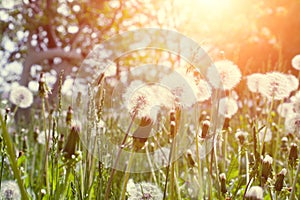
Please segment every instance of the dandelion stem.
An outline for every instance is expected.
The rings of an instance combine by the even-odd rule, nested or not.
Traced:
[[[128,128],[121,144],[115,161],[114,164],[114,165],[111,171],[109,180],[108,181],[105,193],[105,198],[103,199],[107,200],[109,199],[109,195],[111,188],[111,186],[116,169],[118,162],[120,158],[121,153],[124,147],[124,145],[126,141],[129,134],[129,132],[133,124],[135,118],[137,114],[137,112],[134,112],[134,114]]]
[[[199,130],[197,130],[196,135],[196,151],[197,161],[198,173],[199,185],[200,185],[199,189],[200,187],[199,192],[199,199],[203,199],[203,191],[202,184],[203,186],[202,177],[201,164],[200,159],[199,144]]]
[[[278,150],[280,141],[280,133],[281,133],[279,129],[277,132],[276,130],[276,139],[274,151],[274,154],[273,158],[274,156],[274,161],[278,160],[277,159]],[[277,122],[278,126],[279,128],[281,123],[282,118],[280,114],[279,116],[278,123]],[[276,173],[276,166],[277,162],[273,162],[274,166],[274,169]],[[281,104],[285,101],[281,100]],[[282,112],[282,109],[279,111]]]
[[[290,200],[294,200],[295,196],[295,192],[297,183],[297,179],[300,171],[300,160],[298,163],[297,169],[295,174],[293,183],[292,188],[290,195],[290,199],[289,197]]]
[[[261,144],[262,142],[260,149],[260,155],[262,155],[264,146],[265,144],[265,139],[267,131],[269,127],[269,123],[271,118],[271,115],[274,103],[274,97],[273,95],[271,102],[268,113],[267,118],[266,125],[263,136],[262,140]]]
[[[132,164],[132,162],[134,157],[135,151],[133,147],[132,150],[133,151],[131,151],[127,167],[126,168],[124,179],[123,184],[121,195],[121,200],[125,200],[126,187],[128,182],[129,177]]]
[[[155,174],[153,165],[149,155],[149,150],[147,145],[146,149],[146,153],[149,165],[151,170],[152,176],[156,185],[158,185],[157,180]]]
[[[6,124],[3,119],[2,116],[1,112],[0,114],[0,118],[2,130],[2,135],[7,147],[7,151],[10,161],[13,172],[16,179],[20,189],[22,197],[22,199],[27,200],[29,199],[28,193],[26,191],[21,178],[20,172],[17,165],[15,152],[14,147],[8,132],[7,129]]]
[[[49,178],[48,175],[48,154],[49,144],[50,134],[50,130],[48,134],[47,131],[46,124],[45,107],[45,99],[46,98],[42,97],[42,110],[43,124],[43,128],[45,135],[46,146],[45,155],[45,159],[43,168],[44,170],[44,176],[46,183],[47,193],[50,194]]]
[[[170,164],[172,160],[173,144],[173,142],[172,142],[170,151],[169,156],[168,165],[166,169],[166,175],[165,184],[164,191],[163,200],[167,199],[166,198],[167,189],[167,185],[168,181],[170,168]]]

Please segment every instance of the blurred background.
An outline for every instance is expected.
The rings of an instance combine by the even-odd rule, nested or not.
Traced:
[[[264,72],[273,70],[297,74],[291,67],[291,58],[300,53],[300,0],[294,0],[163,0],[37,0],[0,0],[0,35],[1,39],[0,48],[0,92],[2,98],[6,98],[11,87],[18,84],[27,86],[33,91],[38,91],[38,76],[42,71],[46,74],[48,84],[53,88],[52,94],[56,94],[59,72],[64,69],[63,81],[65,80],[63,92],[67,93],[77,70],[88,53],[93,49],[94,45],[98,44],[116,34],[144,27],[166,28],[180,32],[198,42],[209,54],[213,60],[226,59],[231,60],[239,66],[244,76],[254,72]]]

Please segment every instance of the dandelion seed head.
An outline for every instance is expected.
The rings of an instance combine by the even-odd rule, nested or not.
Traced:
[[[163,77],[161,81],[161,84],[167,87],[172,93],[175,97],[176,98],[176,102],[180,104],[185,107],[190,107],[196,103],[197,101],[197,97],[198,87],[195,81],[193,76],[189,73],[181,69],[179,69],[175,71],[168,75]]]
[[[292,112],[293,111],[296,113],[300,113],[300,91],[298,91],[295,95],[291,97],[292,108]]]
[[[37,142],[42,145],[46,145],[45,135],[47,133],[47,139],[49,135],[49,131],[46,131],[47,132],[43,131],[40,131],[37,136]],[[53,145],[52,144],[52,138],[53,140],[52,135],[52,130],[50,133],[49,146]],[[58,134],[55,130],[54,136],[57,137],[58,135]]]
[[[10,199],[16,200],[20,200],[21,198],[21,193],[18,185],[15,181],[9,180],[5,181],[4,180],[1,184],[1,192],[0,199],[7,200],[12,200]]]
[[[232,89],[240,82],[241,78],[241,72],[237,65],[235,65],[232,61],[226,60],[222,60],[214,63],[214,66],[209,67],[207,72],[207,76],[209,81],[214,88],[219,88],[223,87],[224,90],[230,90]]]
[[[249,91],[257,93],[258,91],[259,93],[260,81],[264,78],[264,74],[258,73],[254,73],[252,74],[247,76],[247,86],[249,90]]]
[[[300,70],[300,54],[297,55],[292,58],[292,59],[291,63],[293,68],[297,70]]]
[[[285,129],[290,133],[295,133],[299,134],[300,132],[300,114],[298,113],[293,113],[295,114],[291,114],[286,117],[285,122]]]
[[[287,74],[286,77],[289,82],[288,82],[290,90],[293,91],[297,90],[299,86],[299,82],[298,78],[291,74]]]
[[[139,82],[133,82],[126,91],[123,96],[124,101],[127,108],[129,112],[132,116],[136,115],[137,118],[142,119],[144,116],[155,121],[158,113],[162,108],[169,110],[174,107],[174,103],[175,99],[174,95],[166,88],[159,85],[150,85],[142,84],[142,87]]]
[[[20,107],[21,108],[27,108],[31,106],[33,102],[33,95],[31,91],[27,88],[23,86],[15,86],[17,87],[13,87],[11,91],[10,96],[9,98],[12,103]]]
[[[238,110],[238,106],[236,100],[233,99],[228,97],[224,97],[219,100],[219,113],[224,116],[231,118],[234,114],[236,114]]]
[[[202,102],[208,100],[211,96],[212,91],[210,85],[204,80],[200,79],[197,85],[196,95],[197,99],[198,102]]]
[[[264,199],[263,194],[263,188],[259,186],[252,186],[246,193],[245,197],[250,200],[253,199],[258,200],[262,200]]]
[[[277,112],[280,116],[284,118],[286,117],[291,113],[293,113],[293,108],[294,104],[290,103],[283,103],[279,104],[277,108]],[[299,102],[299,110],[300,108],[300,100]]]
[[[265,127],[263,128],[259,131],[259,139],[261,143],[262,141],[265,133],[265,137],[264,142],[270,142],[272,138],[272,132],[270,128]],[[268,130],[265,130],[266,129]]]
[[[163,198],[163,194],[158,186],[151,183],[146,182],[134,183],[134,182],[131,178],[128,182],[126,187],[128,194],[129,195],[128,200],[136,200],[147,199],[160,200]]]
[[[285,74],[278,72],[270,72],[265,75],[263,79],[261,79],[260,84],[259,91],[262,95],[270,100],[272,100],[274,97],[274,100],[280,100],[285,98],[289,96],[291,91],[289,87],[289,82]]]

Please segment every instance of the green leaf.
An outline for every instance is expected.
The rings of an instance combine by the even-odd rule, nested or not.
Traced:
[[[20,156],[17,160],[17,166],[19,167],[25,162],[26,158],[26,157],[27,156],[24,155]]]
[[[237,156],[235,156],[232,152],[231,154],[231,161],[226,174],[227,180],[229,180],[230,182],[230,180],[235,178],[238,177],[239,173],[239,165]]]

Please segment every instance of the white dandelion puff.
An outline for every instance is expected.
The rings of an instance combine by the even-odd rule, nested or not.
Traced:
[[[297,55],[292,58],[292,59],[291,63],[293,68],[297,70],[300,70],[300,54]]]
[[[290,115],[285,119],[285,129],[290,133],[295,133],[299,134],[300,130],[300,115],[299,113],[295,113]]]
[[[12,89],[10,93],[10,97],[9,98],[12,103],[20,107],[21,108],[27,108],[31,106],[33,102],[33,95],[31,91],[27,88],[23,86],[17,86],[13,88]]]
[[[224,116],[226,116],[230,118],[238,111],[238,106],[236,100],[232,99],[234,98],[224,97],[219,100],[219,113]]]
[[[291,103],[282,103],[280,104],[279,104],[277,108],[277,112],[279,115],[280,116],[284,118],[288,116],[289,114],[293,113],[293,106],[295,106]],[[300,103],[299,101],[299,105],[300,106]],[[299,106],[299,109],[300,109],[300,107]]]
[[[145,117],[149,118],[155,121],[157,115],[161,108],[165,108],[168,110],[173,108],[175,98],[171,92],[167,88],[157,85],[147,85],[142,83],[142,85],[138,82],[133,82],[126,91],[123,96],[124,101],[127,108],[129,112],[132,116],[136,115],[137,118],[141,119]]]
[[[131,179],[130,179],[127,184],[126,188],[129,196],[128,199],[129,200],[135,200],[148,199],[159,200],[163,199],[163,194],[161,190],[158,186],[151,183],[146,182],[136,183]]]
[[[291,74],[287,74],[286,76],[289,82],[287,83],[289,83],[289,87],[291,91],[293,91],[297,90],[299,86],[299,82],[298,78]]]
[[[166,76],[165,75],[161,81],[161,83],[164,85],[169,89],[176,98],[177,103],[184,107],[190,107],[194,105],[194,104],[198,102],[202,102],[208,100],[211,96],[211,88],[207,81],[204,80],[199,78],[194,75],[195,70],[193,69],[188,69],[185,67],[179,67],[181,68],[176,68],[176,70],[170,74]]]
[[[261,143],[265,134],[264,142],[270,142],[272,138],[272,132],[270,128],[265,127],[263,128],[259,131],[259,139]]]
[[[240,82],[241,78],[241,72],[237,65],[235,65],[232,61],[226,60],[222,60],[214,63],[214,65],[208,68],[207,75],[209,81],[214,88],[223,88],[224,90],[228,90],[232,89]]]
[[[5,181],[4,180],[1,184],[1,192],[0,199],[7,200],[20,200],[21,198],[21,193],[18,185],[15,181],[9,180]]]
[[[294,112],[299,113],[300,113],[300,91],[298,91],[295,95],[291,97],[291,101],[293,109]]]
[[[181,72],[175,71],[170,74],[166,76],[165,75],[161,81],[161,83],[169,89],[175,97],[178,103],[185,107],[189,107],[193,105],[197,102],[197,93],[195,92],[198,89],[193,77],[188,77],[187,73],[186,75]]]
[[[49,132],[47,129],[45,134],[45,131],[42,131],[38,133],[37,138],[37,142],[42,145],[45,145],[46,144],[46,140],[45,136],[47,132],[47,139],[49,136]],[[49,144],[50,147],[52,144],[52,139],[53,141],[52,134],[52,130],[50,133]],[[55,130],[54,135],[55,138],[56,136],[57,138],[58,134]]]
[[[197,99],[198,102],[202,102],[207,100],[211,97],[211,93],[212,93],[210,85],[205,80],[201,79],[200,79],[197,85],[197,89],[196,93]]]
[[[245,199],[249,199],[262,200],[264,199],[263,194],[263,188],[259,186],[252,186],[246,193],[245,197],[247,198]]]
[[[280,100],[285,98],[289,96],[291,91],[289,87],[288,80],[285,74],[284,74],[280,72],[270,72],[265,75],[264,79],[261,79],[260,83],[259,92],[268,99],[270,100],[272,99],[276,100]]]
[[[249,91],[257,93],[259,91],[260,83],[261,79],[263,79],[265,75],[260,73],[254,73],[252,74],[247,76],[247,86],[249,90]]]

